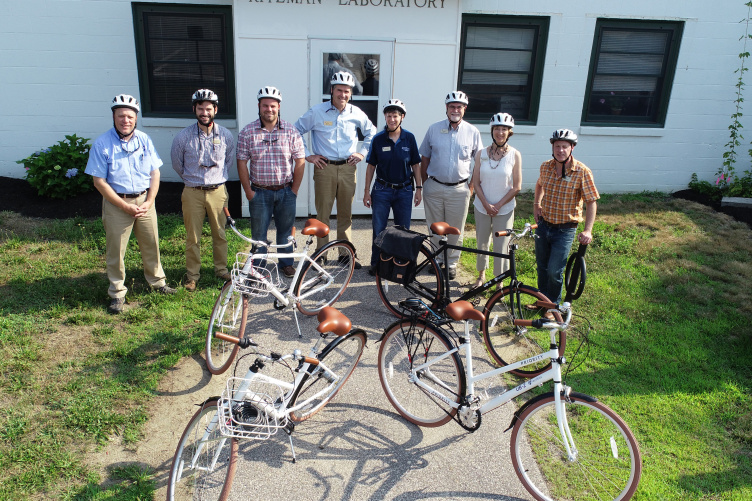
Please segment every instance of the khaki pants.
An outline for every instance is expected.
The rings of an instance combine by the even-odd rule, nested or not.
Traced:
[[[139,218],[134,218],[103,198],[103,207],[102,218],[106,236],[106,271],[110,284],[108,293],[111,298],[121,298],[126,296],[124,256],[131,233],[135,233],[141,254],[145,277],[151,288],[157,288],[166,285],[165,274],[161,265],[158,238],[157,215],[154,203],[145,215]],[[137,198],[125,199],[126,204],[141,205],[146,199],[146,193]]]
[[[205,215],[207,217],[211,230],[214,271],[215,275],[227,274],[227,255],[228,249],[224,226],[226,219],[223,209],[227,206],[228,196],[225,185],[209,191],[185,187],[181,195],[183,217],[186,230],[186,258],[187,280],[199,281],[200,275],[201,262],[200,251],[200,244]]]
[[[337,202],[337,239],[342,239],[352,242],[352,206],[355,192],[356,176],[356,166],[347,164],[339,165],[327,164],[324,169],[314,168],[315,196],[316,218],[328,226],[335,198]],[[317,250],[329,242],[329,236],[317,239]]]
[[[461,244],[468,210],[468,206],[471,195],[467,183],[463,183],[453,186],[445,186],[429,178],[424,184],[423,202],[426,216],[426,222],[428,227],[435,222],[447,222],[450,226],[459,228],[461,235],[448,235],[448,244],[453,245]],[[449,250],[448,255],[449,263],[445,263],[450,267],[456,267],[460,257],[461,252],[457,250]],[[440,238],[439,236],[431,236],[433,243],[438,247]],[[437,260],[443,259],[443,255],[438,255]]]
[[[492,234],[498,231],[512,228],[514,221],[514,209],[506,214],[500,214],[495,216],[491,216],[482,213],[476,209],[475,214],[477,246],[478,249],[488,251]],[[497,237],[493,235],[493,252],[507,254],[510,237],[506,236]],[[509,259],[494,258],[493,269],[495,276],[501,274],[509,269]],[[489,260],[489,256],[477,254],[476,259],[476,268],[478,272],[482,272],[488,268]]]

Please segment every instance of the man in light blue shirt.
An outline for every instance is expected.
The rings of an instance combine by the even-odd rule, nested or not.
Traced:
[[[421,161],[421,171],[424,189],[423,198],[427,225],[437,222],[445,222],[460,230],[461,235],[450,235],[447,242],[451,245],[455,245],[462,240],[469,202],[472,192],[468,183],[471,177],[474,155],[483,148],[480,133],[476,127],[462,120],[469,101],[467,95],[461,91],[455,91],[448,94],[445,100],[447,119],[435,123],[430,126],[420,147]],[[449,279],[454,279],[456,275],[456,268],[460,255],[460,251],[452,250],[448,253],[448,263],[441,263],[446,267]],[[439,236],[433,236],[434,243],[438,246]]]
[[[352,204],[354,199],[356,179],[356,165],[363,160],[369,149],[376,129],[363,111],[349,102],[354,84],[353,75],[340,71],[331,78],[331,101],[315,105],[299,118],[295,126],[302,136],[311,131],[311,148],[306,147],[306,160],[314,165],[315,203],[318,220],[328,225],[335,199],[337,203],[337,238],[352,241]],[[317,248],[323,247],[329,240],[329,236],[317,239]],[[358,130],[364,137],[362,147],[358,150]],[[360,269],[360,263],[356,260],[355,268]]]
[[[106,235],[106,271],[110,284],[108,292],[111,302],[108,311],[116,315],[123,311],[126,296],[124,256],[131,233],[135,232],[142,258],[145,278],[154,290],[164,294],[174,294],[176,290],[166,285],[165,274],[161,265],[158,241],[157,216],[154,204],[160,183],[159,167],[163,164],[149,136],[136,129],[138,113],[140,109],[138,101],[132,96],[122,94],[113,98],[112,107],[114,127],[97,138],[92,145],[85,173],[93,176],[93,184],[103,197],[102,218]]]

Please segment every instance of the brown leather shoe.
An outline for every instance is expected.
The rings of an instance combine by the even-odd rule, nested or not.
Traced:
[[[197,286],[197,284],[195,280],[188,280],[184,285],[185,290],[192,292],[196,290]]]
[[[282,271],[284,275],[288,278],[292,278],[295,274],[296,269],[293,266],[290,265],[282,267]]]
[[[215,275],[218,276],[216,277],[224,281],[228,281],[231,280],[231,276],[229,272],[223,272],[225,273]]]

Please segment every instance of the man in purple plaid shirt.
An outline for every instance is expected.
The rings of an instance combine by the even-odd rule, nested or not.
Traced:
[[[278,89],[268,86],[260,89],[257,96],[260,117],[243,128],[238,137],[237,152],[237,165],[239,179],[249,203],[252,237],[257,240],[266,241],[268,228],[273,216],[277,230],[276,244],[285,244],[291,233],[295,218],[297,194],[304,175],[305,163],[305,149],[301,135],[293,125],[279,118],[282,97]],[[279,265],[286,277],[294,277],[295,269],[291,258],[280,258]],[[279,252],[292,252],[292,247],[288,246]],[[253,249],[262,253],[265,248]]]

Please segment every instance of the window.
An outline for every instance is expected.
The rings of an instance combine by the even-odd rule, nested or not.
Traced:
[[[190,98],[197,89],[206,88],[213,90],[219,96],[219,114],[224,118],[234,118],[236,109],[234,84],[232,16],[231,6],[218,6],[208,7],[197,5],[172,4],[134,3],[133,10],[142,110],[144,116],[161,117],[191,117]]]
[[[468,94],[470,100],[465,119],[488,121],[493,114],[500,112],[510,113],[519,124],[534,124],[537,120],[538,108],[549,22],[548,17],[531,17],[463,15],[461,50],[459,65],[459,89]]]
[[[664,126],[665,119],[678,55],[683,23],[598,19],[596,28],[582,121],[591,125],[611,125],[615,123],[622,125]]]

